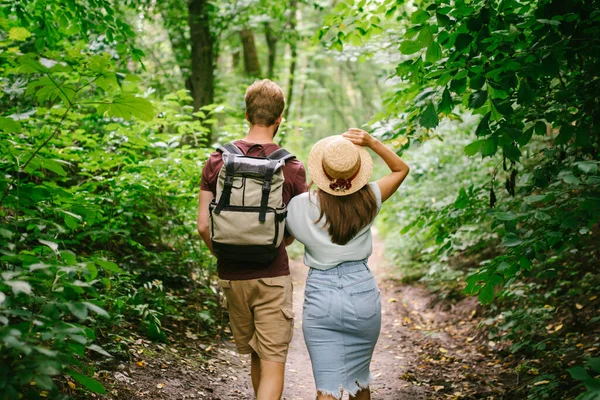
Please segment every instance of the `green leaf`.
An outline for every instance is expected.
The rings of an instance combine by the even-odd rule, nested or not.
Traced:
[[[424,46],[418,41],[408,40],[403,40],[400,46],[400,52],[403,54],[408,55],[413,54],[421,50]]]
[[[417,40],[421,43],[422,47],[426,47],[431,45],[432,44],[434,39],[433,35],[433,31],[432,27],[427,25],[427,26],[422,27],[422,28],[419,33]]]
[[[545,135],[547,127],[545,122],[541,121],[537,121],[535,125],[534,130],[536,135]]]
[[[69,250],[63,250],[59,252],[62,259],[65,264],[70,266],[75,265],[76,261],[76,254]]]
[[[151,103],[146,99],[129,94],[122,94],[117,97],[110,103],[98,105],[98,111],[101,113],[107,113],[119,118],[129,119],[132,117],[138,118],[145,121],[151,121],[155,114],[155,110]]]
[[[480,75],[476,75],[478,76],[471,77],[469,81],[469,87],[474,90],[480,90],[484,85],[486,81],[484,76]]]
[[[496,219],[503,221],[511,221],[517,219],[517,217],[514,213],[510,212],[496,212],[493,214]]]
[[[88,314],[88,309],[85,304],[77,302],[71,302],[66,304],[68,308],[75,317],[81,320],[85,320],[87,318]]]
[[[520,158],[521,157],[521,153],[520,149],[516,146],[512,144],[508,144],[503,146],[503,153],[509,160],[517,162]]]
[[[514,247],[519,245],[524,241],[520,239],[520,238],[513,234],[509,234],[511,235],[508,235],[503,239],[502,244],[506,247]]]
[[[527,83],[525,80],[521,80],[521,81],[518,92],[517,99],[519,104],[522,105],[526,105],[532,103],[535,97],[535,95],[531,88]]]
[[[582,171],[587,174],[592,174],[597,172],[598,170],[598,164],[594,162],[590,161],[582,161],[580,162],[576,162],[575,165]]]
[[[537,19],[537,22],[544,24],[556,26],[560,25],[560,21],[555,20],[541,19]]]
[[[467,156],[473,156],[479,152],[485,140],[478,140],[473,142],[466,146],[465,145],[464,151]]]
[[[14,27],[9,30],[8,34],[8,38],[11,40],[16,41],[24,41],[33,35],[28,30],[22,27]]]
[[[441,101],[438,105],[438,112],[448,114],[452,111],[454,106],[453,103],[451,95],[447,87],[446,87],[443,92]]]
[[[98,270],[95,265],[94,263],[88,262],[90,263],[86,263],[86,269],[88,270],[89,276],[85,279],[89,281],[96,279],[96,278],[98,275]]]
[[[497,137],[494,135],[485,140],[485,141],[482,145],[481,150],[482,156],[491,156],[497,153]]]
[[[0,129],[1,129],[8,133],[19,133],[22,131],[21,124],[17,121],[16,121],[11,118],[4,117],[0,117]]]
[[[102,260],[95,260],[96,264],[102,268],[110,272],[117,273],[123,273],[124,271],[118,267],[118,265],[113,262]]]
[[[432,63],[432,64],[438,61],[442,58],[442,51],[440,45],[436,42],[434,42],[430,44],[426,53],[426,61]]]
[[[15,295],[17,295],[21,293],[28,295],[32,294],[32,289],[30,284],[28,282],[16,280],[12,281],[13,280],[7,280],[9,281],[4,281],[4,284],[6,284],[11,287],[12,290]]]
[[[473,39],[471,35],[463,33],[460,33],[456,38],[455,43],[455,47],[457,51],[461,51],[466,48],[472,43]]]
[[[567,370],[573,378],[573,379],[583,381],[591,378],[586,369],[581,366],[576,366]]]
[[[458,94],[463,94],[466,88],[467,80],[466,78],[456,79],[457,78],[453,79],[452,80],[450,84],[450,89],[454,92]]]
[[[551,219],[551,217],[547,214],[541,211],[537,210],[534,214],[534,218],[541,221],[546,221]]]
[[[579,185],[581,182],[576,176],[569,172],[569,173],[564,174],[562,175],[562,179],[565,183],[573,185]]]
[[[598,358],[587,358],[586,361],[592,370],[598,373],[600,373],[600,357],[596,357]]]
[[[438,126],[439,121],[437,113],[433,104],[429,103],[422,114],[419,120],[420,125],[428,129],[432,129]]]
[[[81,304],[83,304],[91,311],[103,317],[108,318],[109,318],[109,315],[107,311],[100,307],[92,303],[88,302],[84,302]]]
[[[494,291],[495,285],[488,283],[481,288],[481,289],[478,296],[479,301],[483,304],[489,304],[493,301],[494,297]]]
[[[65,176],[67,175],[61,164],[55,160],[51,159],[44,159],[43,164],[42,163],[43,167],[44,168],[55,173],[60,176]]]
[[[69,369],[67,372],[74,379],[82,385],[87,389],[95,393],[100,394],[105,394],[106,391],[103,385],[98,381],[81,374]]]
[[[413,24],[417,25],[421,24],[426,21],[430,18],[430,14],[426,11],[422,10],[418,10],[411,14],[411,15],[410,19]]]
[[[487,100],[487,95],[488,97],[487,91],[482,90],[474,92],[470,95],[469,100],[469,107],[473,109],[475,109],[479,108],[483,106]]]
[[[489,125],[489,121],[491,116],[491,112],[488,112],[482,119],[478,125],[475,131],[476,136],[482,136],[487,135],[490,131]]]
[[[54,242],[48,241],[49,240],[38,239],[39,242],[49,247],[56,253],[58,249],[58,244]]]
[[[101,347],[95,344],[92,344],[88,346],[88,350],[89,349],[105,356],[108,357],[112,358],[112,355],[105,350]]]

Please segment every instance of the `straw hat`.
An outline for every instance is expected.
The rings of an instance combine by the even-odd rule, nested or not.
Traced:
[[[323,191],[336,196],[345,196],[356,192],[367,184],[372,173],[373,161],[367,150],[363,147],[355,144],[339,135],[335,135],[322,139],[313,146],[308,158],[308,170],[312,180]]]

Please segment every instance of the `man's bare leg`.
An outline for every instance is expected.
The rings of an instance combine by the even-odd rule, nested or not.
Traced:
[[[283,393],[285,368],[285,364],[272,361],[260,360],[260,368],[261,376],[257,396],[257,400],[279,400]]]
[[[261,373],[261,367],[260,363],[261,361],[257,353],[253,352],[251,355],[251,376],[252,384],[255,396],[257,396],[260,383]]]

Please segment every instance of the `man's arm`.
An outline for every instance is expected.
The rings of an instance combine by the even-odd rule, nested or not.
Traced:
[[[209,205],[214,198],[213,192],[202,190],[200,192],[199,198],[198,221],[197,220],[198,230],[201,237],[206,244],[210,251],[214,254],[211,238],[210,236]]]
[[[297,172],[293,187],[294,187],[292,194],[292,198],[303,193],[307,191],[306,174],[305,170],[303,165],[301,164]],[[291,235],[289,233],[286,228],[284,240],[286,246],[290,245],[294,242],[295,238]]]

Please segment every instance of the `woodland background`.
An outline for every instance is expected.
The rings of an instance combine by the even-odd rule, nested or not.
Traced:
[[[243,92],[252,80],[269,76],[286,90],[285,122],[277,139],[303,160],[316,140],[356,125],[372,132],[403,156],[413,168],[407,181],[385,208],[377,224],[389,259],[397,265],[395,279],[426,286],[444,300],[477,295],[488,318],[480,327],[482,340],[494,342],[507,367],[520,375],[519,384],[507,389],[506,398],[600,398],[600,270],[600,155],[600,3],[592,0],[282,0],[123,0],[3,0],[0,9],[0,399],[68,398],[106,392],[97,371],[114,368],[116,360],[128,360],[131,343],[138,337],[171,343],[193,336],[209,342],[222,334],[225,324],[215,285],[215,263],[197,235],[195,221],[201,167],[214,146],[245,135]]]

